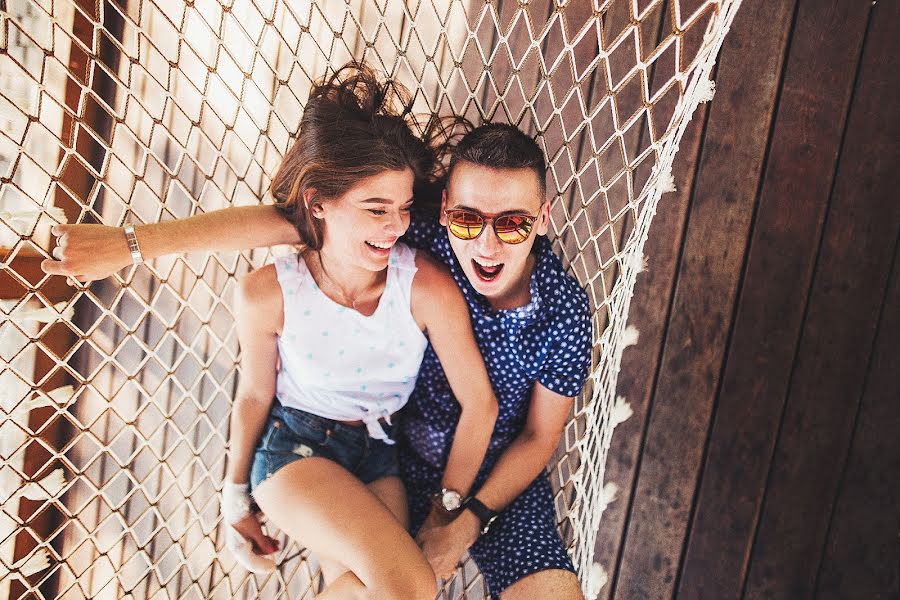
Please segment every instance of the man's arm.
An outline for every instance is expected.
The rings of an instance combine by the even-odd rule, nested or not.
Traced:
[[[199,251],[216,252],[299,242],[299,234],[273,205],[259,205],[228,208],[194,216],[189,218],[151,224],[135,226],[135,233],[144,259],[149,260],[166,254]],[[52,233],[59,238],[57,247],[53,251],[54,260],[45,260],[40,264],[45,273],[69,276],[83,282],[104,278],[133,263],[123,229],[102,225],[79,224],[53,226]]]
[[[562,396],[550,390],[539,383],[535,383],[525,428],[500,457],[476,497],[489,508],[500,512],[524,491],[544,469],[556,450],[573,406],[573,398]],[[479,537],[480,524],[477,517],[469,510],[464,510],[444,529],[450,547],[460,548],[459,556]]]

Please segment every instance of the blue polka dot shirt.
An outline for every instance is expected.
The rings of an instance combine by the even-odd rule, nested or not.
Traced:
[[[489,468],[524,428],[531,394],[536,382],[561,395],[568,397],[579,395],[586,379],[591,359],[591,321],[587,296],[575,279],[566,274],[546,237],[538,237],[533,248],[537,261],[530,283],[531,303],[516,309],[495,311],[471,285],[453,253],[446,230],[436,220],[415,215],[403,241],[409,245],[426,250],[447,266],[468,303],[476,339],[486,364],[491,383],[499,403],[499,413],[483,468]],[[415,388],[405,409],[400,439],[402,450],[411,450],[436,468],[444,469],[460,411],[433,347],[429,344],[426,350]]]

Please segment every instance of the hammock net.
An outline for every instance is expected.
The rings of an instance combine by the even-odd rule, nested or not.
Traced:
[[[680,139],[697,103],[712,98],[711,69],[739,2],[729,0],[415,1],[138,0],[0,0],[0,447],[0,598],[314,598],[322,580],[315,557],[293,543],[283,544],[278,571],[261,577],[238,567],[224,549],[218,494],[224,474],[229,411],[239,372],[232,308],[235,278],[272,260],[273,250],[166,257],[86,287],[69,287],[36,268],[52,247],[48,228],[57,222],[155,222],[234,205],[271,202],[265,191],[298,126],[310,83],[352,58],[363,59],[414,91],[414,111],[512,123],[535,136],[548,157],[554,248],[591,298],[594,332],[593,371],[547,472],[554,486],[559,526],[590,599],[604,581],[603,567],[592,562],[602,512],[615,490],[603,480],[610,435],[630,410],[614,393],[622,349],[637,340],[626,322],[635,279],[643,267],[642,249],[660,195],[673,189],[671,167]],[[485,584],[468,558],[441,593],[441,598],[483,599]]]

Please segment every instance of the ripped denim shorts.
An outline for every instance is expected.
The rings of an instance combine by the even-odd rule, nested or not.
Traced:
[[[399,466],[396,445],[390,445],[381,440],[371,438],[365,425],[353,426],[297,409],[283,406],[275,399],[262,435],[255,451],[251,471],[251,485],[253,489],[283,467],[295,461],[314,456],[324,457],[341,465],[366,484],[385,477],[399,475]],[[385,433],[393,439],[393,425],[382,424]]]

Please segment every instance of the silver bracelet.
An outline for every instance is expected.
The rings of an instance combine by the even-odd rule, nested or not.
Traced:
[[[126,239],[133,263],[136,265],[143,264],[144,259],[139,246],[135,232],[134,226],[131,224],[127,224],[124,228]]]

